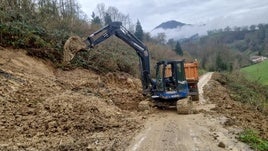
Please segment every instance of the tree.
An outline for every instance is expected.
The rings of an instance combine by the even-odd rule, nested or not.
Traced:
[[[221,54],[218,54],[216,60],[216,68],[218,71],[222,71],[227,70],[227,64],[225,63],[220,55]]]
[[[251,31],[255,31],[256,27],[255,25],[251,25],[250,28]]]
[[[156,42],[160,44],[165,44],[166,40],[166,34],[164,33],[158,33],[156,37],[155,38]]]
[[[248,26],[243,26],[242,29],[242,31],[248,31]]]
[[[105,17],[105,8],[106,10],[105,5],[104,3],[100,3],[98,4],[97,5],[97,9],[96,7],[97,13],[96,11],[97,15],[98,16],[99,16],[102,22],[105,23],[104,19]]]
[[[104,19],[105,25],[107,25],[111,23],[112,21],[111,16],[107,13],[105,13],[105,15]]]
[[[144,34],[143,31],[142,27],[138,19],[136,26],[135,33],[134,34],[139,40],[143,41]]]
[[[258,29],[259,29],[257,33],[257,36],[258,40],[262,42],[263,43],[265,39],[265,29],[263,24],[258,24]]]
[[[146,31],[143,36],[143,40],[146,41],[152,41],[152,38],[149,32],[146,33]]]
[[[168,45],[172,48],[174,48],[176,44],[175,40],[172,38],[168,40],[167,45]]]
[[[92,17],[91,22],[94,24],[101,25],[101,21],[99,17],[95,15],[95,14],[93,11],[91,17]]]
[[[241,31],[241,27],[239,27],[235,26],[234,29],[234,31]]]
[[[232,30],[231,29],[228,25],[225,29],[224,27],[224,31],[228,32]]]
[[[179,41],[176,42],[175,51],[178,55],[183,56],[183,52],[180,45]]]

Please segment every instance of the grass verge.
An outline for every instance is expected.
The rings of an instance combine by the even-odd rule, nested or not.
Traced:
[[[222,76],[219,76],[217,80],[218,81],[222,84],[226,86],[230,91],[229,94],[230,96],[233,100],[252,105],[253,106],[258,110],[265,114],[266,115],[268,115],[268,86],[259,84],[259,83],[253,81],[247,80],[243,73],[239,72],[234,72],[232,73],[226,73]]]
[[[239,135],[238,140],[239,138],[239,140],[248,144],[255,150],[260,151],[267,151],[268,149],[268,140],[263,139],[257,134],[259,133],[255,131],[250,129],[248,129],[244,131]]]

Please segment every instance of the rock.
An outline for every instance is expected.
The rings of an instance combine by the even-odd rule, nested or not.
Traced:
[[[139,111],[143,111],[150,110],[151,106],[150,101],[141,101],[138,106]]]
[[[193,106],[192,102],[189,98],[186,98],[178,100],[176,104],[177,112],[179,114],[192,114],[193,112]]]
[[[51,128],[56,128],[57,126],[57,122],[56,121],[52,121],[48,123],[48,127]]]
[[[226,109],[231,109],[232,107],[232,106],[228,104],[226,107]]]
[[[217,140],[219,136],[217,133],[213,133],[213,135],[212,135],[215,140]]]
[[[219,142],[218,147],[225,148],[226,146],[223,142]]]
[[[127,79],[126,81],[129,86],[134,87],[135,87],[135,85],[132,79],[128,78]]]
[[[93,146],[89,144],[86,148],[86,151],[93,151],[94,149],[94,147],[91,147]]]
[[[107,102],[106,103],[109,105],[114,105],[114,104],[113,100],[109,99],[105,101]]]
[[[235,124],[235,121],[232,119],[227,119],[224,123],[225,126],[231,126]]]
[[[0,144],[0,149],[6,149],[7,151],[7,147],[10,145],[8,144]]]

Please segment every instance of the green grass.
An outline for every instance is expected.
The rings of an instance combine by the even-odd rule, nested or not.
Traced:
[[[268,60],[265,61],[257,64],[256,64],[246,67],[240,70],[244,73],[246,73],[246,76],[249,80],[256,81],[264,85],[268,85]]]
[[[246,130],[244,131],[240,134],[238,138],[239,140],[248,144],[255,150],[262,151],[267,151],[268,149],[268,141],[261,138],[259,136],[257,132],[252,130]]]

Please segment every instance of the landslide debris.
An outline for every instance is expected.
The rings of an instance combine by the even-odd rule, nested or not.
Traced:
[[[127,146],[129,141],[141,127],[141,123],[144,118],[143,113],[137,111],[138,103],[144,99],[140,92],[141,86],[139,80],[122,73],[109,73],[105,76],[101,76],[91,71],[83,69],[75,69],[71,71],[64,71],[60,69],[53,68],[50,63],[27,56],[24,50],[5,49],[0,51],[0,150],[123,150]]]
[[[229,90],[222,84],[221,84],[224,79],[224,76],[218,73],[214,73],[211,80],[210,81],[204,88],[204,94],[208,99],[211,102],[216,104],[216,108],[211,109],[217,112],[212,112],[209,114],[221,114],[225,115],[228,119],[224,124],[226,125],[224,126],[231,126],[236,125],[245,129],[252,129],[257,130],[260,134],[260,136],[266,139],[268,139],[268,116],[262,113],[255,107],[251,105],[232,100],[230,96],[230,90]],[[248,98],[243,98],[246,99]]]

